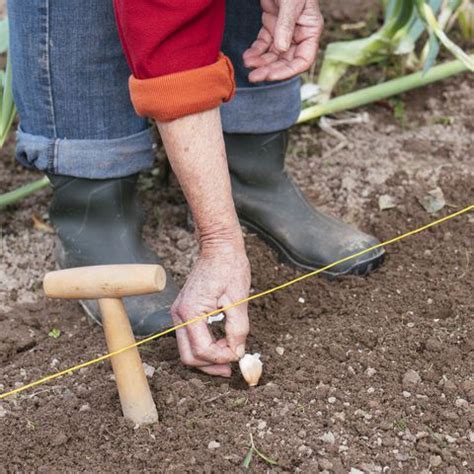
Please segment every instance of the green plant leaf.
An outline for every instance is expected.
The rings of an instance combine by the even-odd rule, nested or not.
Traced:
[[[5,53],[8,49],[9,41],[9,29],[8,18],[3,18],[5,19],[0,20],[0,54],[1,54]]]
[[[431,7],[423,0],[414,0],[416,5],[417,11],[420,17],[427,27],[429,32],[435,34],[440,42],[458,59],[464,63],[469,70],[474,71],[474,60],[457,45],[451,40],[450,40],[441,27],[437,20]]]
[[[440,45],[435,34],[430,33],[428,43],[428,51],[425,60],[423,64],[423,74],[426,74],[431,68],[434,64],[439,53],[440,49]]]
[[[0,210],[3,208],[15,203],[33,194],[46,187],[50,184],[48,177],[44,175],[44,177],[33,182],[22,186],[14,190],[0,195]]]
[[[61,333],[61,331],[60,330],[56,328],[52,328],[48,334],[48,336],[52,338],[57,339],[60,337]]]
[[[414,51],[416,43],[426,28],[424,23],[419,17],[415,9],[414,8],[412,17],[409,24],[406,28],[399,30],[396,34],[394,38],[398,43],[394,53],[400,55],[408,54]],[[438,12],[441,7],[443,0],[429,0],[428,2],[434,12]]]
[[[457,20],[463,39],[467,41],[474,41],[474,4],[469,0],[465,0],[459,9],[458,18]]]
[[[2,148],[7,138],[14,119],[16,114],[16,110],[13,98],[12,87],[12,79],[11,64],[8,57],[4,79],[4,84],[0,112],[0,148]]]
[[[321,90],[320,102],[327,102],[335,86],[349,66],[364,66],[382,61],[396,51],[401,38],[405,34],[400,31],[407,31],[415,17],[414,5],[413,1],[399,0],[390,0],[387,5],[384,24],[379,30],[368,37],[356,40],[335,42],[328,45],[326,49],[323,62],[318,79],[318,84]]]
[[[265,455],[261,452],[255,447],[254,446],[254,450],[257,455],[263,460],[267,463],[271,465],[278,465],[278,462],[272,459]]]
[[[420,71],[379,84],[372,86],[334,98],[324,103],[320,103],[302,110],[296,123],[302,123],[339,112],[356,108],[400,94],[447,78],[468,71],[467,67],[461,60],[455,60],[434,66],[425,76]],[[474,54],[470,57],[474,60]]]
[[[270,458],[258,450],[256,446],[255,445],[252,433],[250,433],[251,448],[255,453],[258,456],[267,463],[271,465],[278,465],[277,461],[274,460]]]
[[[246,469],[248,469],[252,460],[253,456],[253,448],[251,447],[246,455],[242,464],[242,466]]]

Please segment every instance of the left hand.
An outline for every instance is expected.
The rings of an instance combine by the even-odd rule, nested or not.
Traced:
[[[249,82],[276,81],[289,79],[302,73],[309,69],[316,59],[319,41],[323,28],[324,21],[320,12],[318,0],[260,0],[263,12],[262,21],[263,25],[256,40],[243,55],[245,66],[254,70],[249,74]]]

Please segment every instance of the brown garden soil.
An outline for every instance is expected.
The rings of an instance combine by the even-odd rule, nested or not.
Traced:
[[[474,326],[473,237],[474,215],[465,215],[388,248],[384,267],[367,278],[348,277],[333,281],[315,277],[251,303],[249,351],[262,353],[264,374],[259,387],[248,389],[236,369],[231,379],[212,378],[181,366],[174,338],[165,338],[141,347],[142,360],[157,370],[149,380],[161,419],[156,426],[136,428],[123,419],[108,361],[0,401],[0,472],[240,472],[253,435],[257,448],[279,463],[272,467],[255,456],[249,467],[255,472],[388,472],[472,472],[474,437]],[[367,114],[361,124],[337,128],[346,137],[344,142],[309,124],[292,129],[288,167],[313,204],[386,240],[474,202],[473,128],[474,78],[467,75],[402,96],[406,111],[402,121],[395,119],[389,101],[356,112]],[[48,222],[47,207],[51,191],[46,190],[0,213],[0,393],[106,352],[101,328],[91,325],[75,303],[45,300],[41,290],[42,275],[53,268],[54,235],[33,220]],[[181,284],[197,254],[195,239],[186,226],[186,205],[174,178],[168,188],[160,184],[160,176],[155,171],[142,177],[141,188],[148,215],[146,237]],[[285,264],[253,234],[245,234],[253,273],[252,292],[262,291],[301,274]],[[0,193],[33,179],[37,175],[23,171],[13,160],[12,140],[0,158]],[[447,204],[441,212],[431,216],[420,205],[418,199],[437,186],[443,191]],[[342,1],[334,4],[337,22],[358,19]],[[380,211],[377,199],[386,193],[396,200],[396,208]],[[56,339],[47,335],[55,327],[62,332]]]

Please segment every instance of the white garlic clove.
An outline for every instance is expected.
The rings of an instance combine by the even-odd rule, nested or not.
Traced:
[[[207,318],[207,323],[210,325],[216,322],[219,322],[225,319],[225,314],[222,312],[219,313],[215,315],[212,315]]]
[[[256,353],[254,354],[245,354],[243,358],[239,362],[239,366],[242,374],[249,386],[256,386],[262,374],[263,365],[260,359],[260,353]]]

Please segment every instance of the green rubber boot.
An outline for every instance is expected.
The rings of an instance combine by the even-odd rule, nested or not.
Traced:
[[[56,251],[56,259],[60,268],[110,264],[133,264],[137,263],[152,264],[160,263],[159,259],[147,246],[142,238],[143,214],[137,196],[137,175],[117,179],[93,180],[49,175],[53,188],[53,197],[50,208],[50,219],[57,232],[58,239]],[[167,272],[167,283],[164,291],[155,294],[133,297],[123,298],[135,336],[147,336],[173,326],[169,310],[179,291],[178,287]],[[96,300],[81,300],[81,304],[89,316],[97,323],[101,324],[101,316]]]
[[[380,243],[377,239],[353,228],[348,225],[313,208],[286,172],[284,164],[287,147],[287,131],[269,134],[225,134],[226,147],[232,183],[233,197],[241,223],[260,236],[278,251],[283,258],[296,266],[306,270],[322,268],[334,262]],[[346,274],[365,275],[374,270],[383,262],[384,251],[381,247],[333,267],[324,273],[330,276],[337,276]]]

